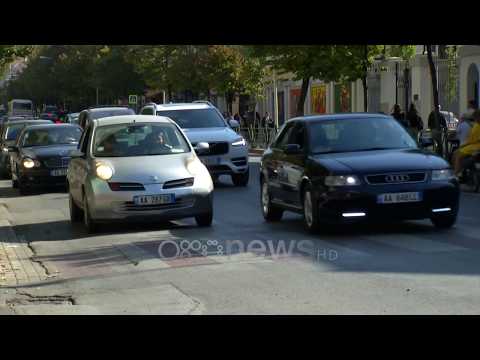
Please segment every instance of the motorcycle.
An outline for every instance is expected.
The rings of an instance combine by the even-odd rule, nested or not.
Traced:
[[[465,160],[464,169],[462,175],[460,179],[460,183],[464,184],[471,188],[475,192],[479,192],[480,188],[480,152],[478,152],[469,157]]]

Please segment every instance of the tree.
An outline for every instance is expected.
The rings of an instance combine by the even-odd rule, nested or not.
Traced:
[[[439,96],[438,92],[437,79],[437,73],[435,64],[433,60],[432,49],[432,45],[426,45],[427,55],[429,66],[432,83],[433,96],[434,104],[434,118],[435,130],[432,134],[432,136],[438,145],[437,148],[437,153],[441,155],[443,152],[443,146],[441,133],[440,120]]]
[[[260,45],[258,46],[251,46],[253,56],[260,58],[263,63],[280,74],[287,73],[293,74],[294,80],[301,80],[302,82],[300,95],[296,111],[297,116],[302,116],[304,113],[304,107],[307,94],[311,79],[317,78],[326,81],[338,81],[341,77],[341,70],[338,66],[337,59],[338,52],[342,50],[340,46],[334,45],[312,45],[308,46],[302,45]]]

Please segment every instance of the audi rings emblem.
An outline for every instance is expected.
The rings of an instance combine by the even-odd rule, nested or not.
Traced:
[[[408,182],[410,179],[411,178],[407,175],[403,175],[399,174],[401,175],[386,175],[385,177],[385,181],[389,183],[397,183]]]

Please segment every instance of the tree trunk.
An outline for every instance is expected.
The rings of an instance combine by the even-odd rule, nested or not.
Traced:
[[[302,84],[300,97],[297,105],[296,116],[303,116],[304,114],[304,108],[310,81],[310,77],[307,77],[302,79]]]
[[[443,145],[441,140],[442,138],[440,130],[440,120],[439,101],[439,97],[437,83],[437,76],[436,67],[433,60],[432,51],[432,45],[426,45],[427,51],[427,55],[430,69],[430,73],[432,81],[432,85],[434,105],[434,111],[435,127],[434,138],[439,145],[437,151],[438,154],[443,154]]]
[[[368,112],[368,92],[367,81],[367,77],[365,76],[363,77],[362,78],[363,91],[364,99],[364,112]]]

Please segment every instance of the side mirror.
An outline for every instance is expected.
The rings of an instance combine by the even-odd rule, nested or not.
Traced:
[[[285,149],[284,152],[285,154],[290,155],[298,154],[302,153],[302,152],[301,148],[299,144],[288,144]]]
[[[194,151],[195,150],[197,154],[202,154],[208,152],[210,148],[209,143],[204,142],[201,142],[197,143],[196,147],[194,147]]]
[[[233,120],[229,120],[229,125],[233,128],[239,128],[240,126],[239,122],[237,120],[231,119]]]
[[[8,146],[8,152],[15,153],[19,152],[18,151],[18,147],[16,146]]]
[[[70,155],[72,159],[77,158],[84,158],[85,156],[85,154],[79,150],[72,150],[70,153]]]

